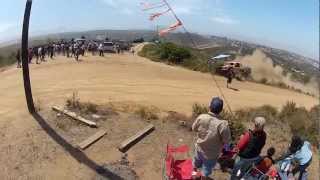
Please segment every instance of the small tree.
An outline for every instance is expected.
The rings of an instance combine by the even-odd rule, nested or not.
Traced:
[[[178,46],[172,43],[163,43],[161,44],[160,45],[159,51],[160,57],[160,59],[166,59],[170,62],[176,64],[180,64],[185,60],[183,59],[187,59],[191,57],[191,52],[187,49],[182,47],[178,47]]]
[[[186,49],[185,48],[181,48],[177,47],[177,48],[172,49],[169,55],[168,60],[173,63],[176,64],[180,64],[182,63],[184,59],[190,58],[191,56],[190,52]]]

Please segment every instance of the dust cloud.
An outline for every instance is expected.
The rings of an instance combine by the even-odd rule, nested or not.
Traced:
[[[309,83],[305,84],[298,82],[294,81],[290,79],[291,75],[290,73],[287,73],[287,76],[283,75],[283,68],[280,66],[274,66],[273,63],[272,59],[268,58],[261,50],[257,50],[250,56],[246,56],[239,59],[237,60],[241,61],[243,65],[248,66],[252,68],[252,76],[254,80],[259,81],[264,78],[266,79],[268,83],[272,84],[276,84],[283,83],[290,87],[301,90],[302,92],[309,93],[314,95],[319,96],[318,88],[318,84],[315,77],[312,77]]]

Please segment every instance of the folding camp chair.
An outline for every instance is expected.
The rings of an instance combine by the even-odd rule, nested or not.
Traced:
[[[189,148],[187,145],[183,145],[178,147],[175,147],[168,145],[167,146],[165,161],[165,172],[164,179],[167,180],[192,180],[192,176],[193,168],[192,159],[187,159],[177,160],[175,159],[176,155],[182,154],[188,154],[189,150]]]

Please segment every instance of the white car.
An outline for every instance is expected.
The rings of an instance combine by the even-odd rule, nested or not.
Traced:
[[[86,43],[86,39],[75,39],[75,42],[79,45],[87,44]]]
[[[104,42],[103,45],[103,51],[106,52],[117,52],[115,50],[115,46],[113,42]]]

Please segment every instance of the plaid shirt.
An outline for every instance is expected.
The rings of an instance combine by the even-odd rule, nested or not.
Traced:
[[[197,117],[192,127],[193,131],[197,132],[197,139],[195,145],[197,151],[202,153],[206,159],[211,159],[216,160],[219,156],[223,147],[224,144],[228,144],[231,140],[231,135],[228,123],[226,120],[221,120],[214,114],[210,112],[207,114],[202,114]]]

